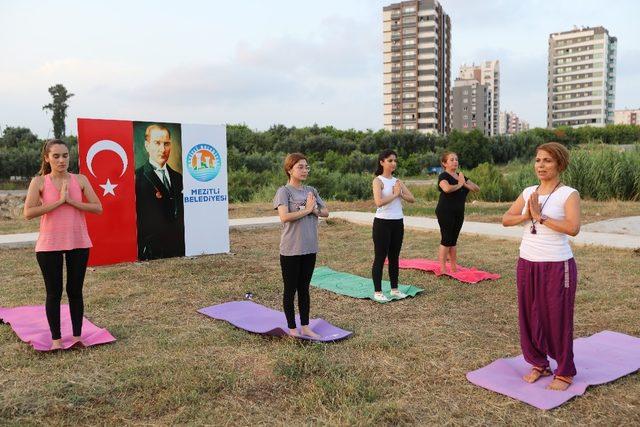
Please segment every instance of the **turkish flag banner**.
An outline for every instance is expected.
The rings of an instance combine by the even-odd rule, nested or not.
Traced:
[[[89,265],[101,265],[136,261],[138,253],[137,242],[136,207],[133,136],[133,121],[87,119],[78,119],[78,143],[80,172],[87,177],[102,204],[103,210],[102,215],[86,214],[86,220],[93,247],[90,252]]]

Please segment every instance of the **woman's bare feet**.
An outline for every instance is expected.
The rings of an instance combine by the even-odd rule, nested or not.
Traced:
[[[72,341],[72,346],[79,346],[83,347],[84,346],[81,340],[81,336],[73,336]]]
[[[54,339],[56,340],[52,340],[51,350],[58,350],[62,349],[62,346],[61,339]]]
[[[563,391],[567,390],[572,383],[572,377],[564,376],[560,376],[556,375],[553,380],[546,388],[549,390],[559,391]]]
[[[289,329],[289,336],[292,337],[298,338],[302,335],[298,332],[297,328],[293,328],[295,329]]]
[[[528,382],[529,383],[534,383],[541,377],[551,376],[551,372],[548,367],[542,368],[537,367],[533,367],[530,373],[526,375],[523,377],[524,381]]]
[[[451,264],[450,269],[451,273],[456,273],[457,271],[457,265],[455,264]]]
[[[309,325],[303,325],[301,329],[302,329],[302,335],[314,339],[319,339],[320,337],[321,336],[310,329]]]

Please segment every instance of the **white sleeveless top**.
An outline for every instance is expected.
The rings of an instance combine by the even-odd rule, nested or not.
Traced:
[[[549,262],[564,261],[573,258],[573,254],[569,242],[568,235],[563,233],[557,232],[536,221],[536,234],[531,234],[531,220],[524,222],[523,231],[523,236],[520,247],[520,257],[526,260],[534,262]],[[562,220],[565,218],[564,208],[567,200],[570,195],[578,190],[568,186],[561,186],[550,195],[539,195],[539,201],[540,207],[550,197],[544,206],[542,213],[551,219]],[[528,199],[538,186],[531,186],[524,189],[522,195],[525,201],[525,206],[522,212],[523,215],[528,207]]]
[[[382,219],[403,219],[403,213],[401,200],[400,196],[389,203],[376,209],[375,217]],[[383,183],[382,196],[384,198],[392,195],[393,187],[397,181],[397,178],[393,177],[389,179],[380,175],[376,177]]]

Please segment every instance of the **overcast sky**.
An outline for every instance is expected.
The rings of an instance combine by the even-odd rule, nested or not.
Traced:
[[[120,1],[70,1],[0,0],[0,126],[27,126],[41,137],[52,136],[50,116],[40,108],[51,100],[46,88],[59,82],[75,95],[70,101],[66,133],[76,134],[76,117],[169,121],[185,123],[243,123],[261,131],[278,122],[289,126],[332,125],[339,128],[380,129],[382,125],[382,7],[393,2],[374,0],[352,0]],[[616,108],[640,108],[640,30],[632,18],[638,11],[636,0],[485,0],[441,0],[452,21],[452,80],[461,64],[494,59],[501,60],[501,109],[512,110],[535,126],[545,126],[546,105],[547,47],[549,33],[572,29],[572,25],[605,27],[618,41]]]

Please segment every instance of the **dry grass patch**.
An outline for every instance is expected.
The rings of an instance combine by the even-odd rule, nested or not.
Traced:
[[[232,254],[101,267],[89,271],[86,282],[87,316],[98,325],[106,327],[119,339],[115,344],[57,354],[39,354],[18,340],[8,326],[0,326],[0,423],[103,424],[317,424],[468,424],[539,425],[551,423],[634,425],[640,424],[640,375],[634,374],[610,384],[590,388],[584,396],[548,413],[468,384],[464,374],[498,358],[519,354],[514,278],[517,243],[462,235],[459,252],[461,263],[503,274],[502,280],[469,285],[415,271],[401,271],[401,282],[426,289],[417,297],[385,305],[340,296],[312,288],[312,317],[321,317],[355,333],[352,338],[335,344],[316,344],[253,335],[195,313],[203,306],[241,299],[246,291],[254,292],[256,302],[280,309],[282,288],[277,249],[279,237],[278,230],[232,231]],[[606,329],[640,336],[637,314],[640,309],[640,257],[631,251],[578,247],[575,253],[580,270],[575,327],[576,336],[585,336]],[[321,248],[317,264],[369,277],[372,259],[371,229],[332,219],[320,228]],[[43,303],[45,293],[32,249],[2,250],[0,307]],[[404,257],[434,257],[439,238],[436,233],[407,232],[403,252]]]

